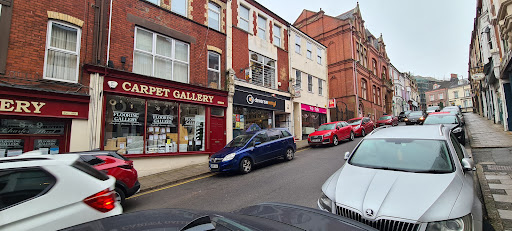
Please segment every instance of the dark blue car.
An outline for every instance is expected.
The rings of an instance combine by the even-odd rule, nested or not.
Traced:
[[[279,158],[283,158],[288,161],[292,160],[296,149],[296,145],[293,137],[287,129],[277,128],[272,129],[267,129],[245,133],[236,137],[221,150],[210,156],[209,165],[211,172],[233,172],[238,171],[245,174],[250,172],[255,164],[259,164],[263,162]]]

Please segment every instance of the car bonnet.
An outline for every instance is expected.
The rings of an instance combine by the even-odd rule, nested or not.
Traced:
[[[344,167],[331,176],[322,187],[323,192],[339,206],[358,211],[367,219],[377,219],[387,217],[391,217],[424,222],[450,219],[450,213],[458,197],[463,185],[462,180],[459,179],[455,173],[437,174],[414,173],[398,171],[382,170],[361,167],[345,164]],[[370,210],[374,211],[372,217],[365,215],[365,211]]]

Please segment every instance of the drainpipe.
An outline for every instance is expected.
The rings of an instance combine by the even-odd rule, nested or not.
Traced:
[[[110,6],[109,23],[108,39],[107,52],[106,66],[108,66],[109,58],[110,49],[111,33],[112,16],[112,10],[113,0],[110,0]]]
[[[355,111],[358,118],[359,116],[359,104],[357,82],[357,70],[356,66],[357,62],[354,58],[355,56],[353,46],[353,39],[354,31],[352,25],[351,28],[351,44],[352,54],[352,58],[354,61],[353,63],[354,67],[354,71],[353,75],[354,79],[354,89],[356,101],[355,99],[356,104],[355,107],[356,108]]]

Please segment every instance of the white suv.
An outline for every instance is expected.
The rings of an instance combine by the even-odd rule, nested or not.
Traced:
[[[98,171],[87,164],[79,161],[79,155],[22,155],[15,157],[0,158],[0,230],[56,230],[98,219],[123,213],[119,202],[115,202],[114,189],[115,179]]]

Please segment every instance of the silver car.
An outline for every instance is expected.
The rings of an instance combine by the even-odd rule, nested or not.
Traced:
[[[473,173],[474,163],[447,127],[441,126],[435,126],[393,127],[377,130],[361,141],[352,153],[345,153],[346,163],[327,180],[322,187],[322,194],[318,202],[319,208],[369,225],[380,230],[414,231],[421,230],[435,231],[450,230],[482,230],[482,205],[474,190]]]

